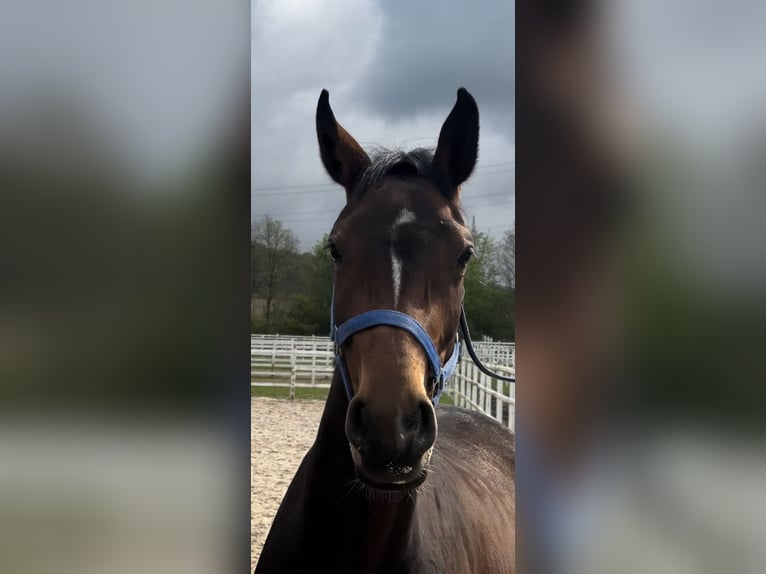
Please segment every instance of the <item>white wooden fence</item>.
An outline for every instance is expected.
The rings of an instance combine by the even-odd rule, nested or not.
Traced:
[[[464,351],[458,369],[448,384],[446,392],[450,394],[455,405],[472,410],[478,410],[499,421],[510,429],[515,431],[515,383],[508,383],[487,375],[480,371]],[[491,370],[501,375],[515,376],[515,369],[507,366],[485,364]]]
[[[329,388],[334,371],[332,343],[325,337],[308,337],[269,335],[251,335],[251,385],[258,387],[289,387],[289,398],[294,398],[295,388]],[[485,413],[511,429],[515,429],[515,384],[503,382],[482,373],[463,349],[461,361],[445,392],[452,398],[453,403],[461,407]],[[492,370],[504,375],[515,375],[515,345],[511,343],[487,342],[475,342],[474,347],[480,359]]]

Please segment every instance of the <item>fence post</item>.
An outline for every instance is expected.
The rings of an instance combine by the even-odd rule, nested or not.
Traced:
[[[511,356],[509,361],[510,365],[514,370],[515,368],[515,357],[516,359],[515,350],[515,342],[510,350]]]
[[[294,401],[295,395],[296,371],[297,366],[296,363],[296,358],[294,344],[291,350],[291,375],[290,380],[289,399]]]
[[[486,376],[483,372],[479,372],[478,376],[478,380],[479,384],[478,387],[478,401],[479,407],[482,411],[486,413],[486,397],[488,396],[485,391]]]
[[[272,346],[272,358],[271,365],[272,373],[275,369],[276,355],[277,348],[277,345],[276,340]]]
[[[316,352],[317,354],[316,342],[312,335],[312,365],[311,382],[312,386],[316,384]]]
[[[458,389],[462,375],[463,361],[458,366],[455,378],[453,381],[452,388],[453,400],[453,404],[457,406],[458,404]]]
[[[495,417],[498,422],[502,424],[503,420],[503,406],[506,402],[501,399],[499,397],[495,403]],[[500,379],[495,379],[495,390],[501,395],[505,396],[504,389],[505,391],[505,386]]]
[[[461,406],[464,408],[469,408],[468,401],[470,389],[470,368],[471,367],[467,366],[462,382],[461,397]]]
[[[461,405],[464,408],[469,408],[468,401],[470,389],[470,383],[469,385],[470,377],[470,364],[466,364],[466,367],[463,380],[462,382]]]

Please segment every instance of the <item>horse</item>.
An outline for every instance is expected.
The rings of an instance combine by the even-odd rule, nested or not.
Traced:
[[[473,171],[478,155],[479,113],[475,100],[465,88],[459,88],[455,104],[441,128],[436,149],[383,150],[370,156],[336,120],[326,90],[321,91],[316,112],[316,128],[321,160],[329,176],[345,189],[346,203],[332,228],[327,246],[333,260],[335,281],[331,307],[331,336],[335,342],[335,371],[315,441],[304,457],[278,509],[255,570],[255,574],[321,572],[346,573],[458,573],[507,574],[515,571],[515,435],[485,414],[437,404],[447,378],[456,365],[465,269],[473,253],[472,237],[460,204],[461,187]]]

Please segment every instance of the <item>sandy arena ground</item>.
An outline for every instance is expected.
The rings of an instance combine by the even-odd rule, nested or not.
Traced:
[[[274,517],[281,501],[304,455],[313,443],[324,406],[324,400],[290,400],[252,397],[251,402],[251,547],[251,572],[254,568]]]

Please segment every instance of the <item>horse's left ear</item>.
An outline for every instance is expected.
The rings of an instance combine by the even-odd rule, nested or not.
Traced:
[[[450,191],[450,199],[454,199],[458,194],[460,185],[467,180],[473,170],[477,159],[479,134],[479,114],[477,105],[474,99],[466,89],[461,87],[457,92],[457,101],[442,127],[433,161],[433,165],[446,181]]]
[[[353,137],[337,122],[329,103],[329,95],[327,90],[322,90],[317,106],[316,119],[316,127],[321,159],[329,175],[338,183],[346,189],[347,201],[350,201],[357,183],[364,172],[370,164],[370,158]]]

